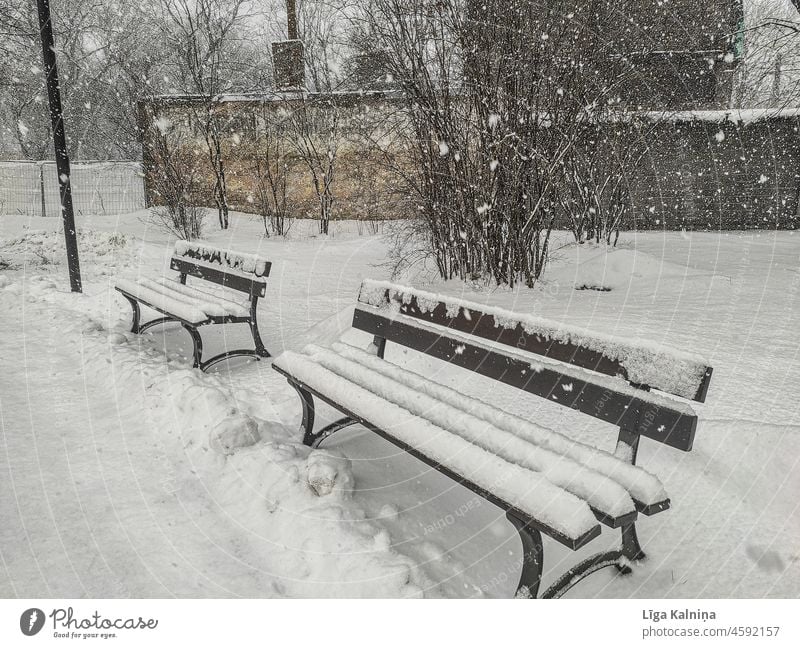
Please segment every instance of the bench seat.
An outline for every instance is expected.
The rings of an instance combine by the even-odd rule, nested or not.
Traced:
[[[660,511],[669,505],[662,486],[654,476],[605,452],[572,441],[556,433],[503,412],[354,347],[338,343],[329,349],[311,345],[301,354],[285,352],[273,366],[299,380],[313,393],[348,410],[354,417],[384,431],[388,439],[415,449],[431,461],[477,486],[502,498],[506,507],[518,510],[536,526],[573,550],[599,534],[598,520],[614,529],[636,520],[637,510]],[[548,444],[560,450],[570,445],[565,455],[548,448]]]
[[[342,357],[352,359],[409,387],[420,390],[439,401],[492,425],[492,429],[499,428],[549,452],[550,461],[568,457],[573,463],[560,465],[571,470],[578,464],[617,483],[629,493],[637,509],[648,515],[668,508],[669,500],[662,484],[658,478],[643,469],[595,447],[576,441],[568,436],[508,413],[478,399],[466,396],[455,390],[435,382],[419,374],[382,359],[354,346],[338,342],[331,346]],[[602,484],[592,483],[591,488],[595,489]]]
[[[177,319],[193,325],[233,318],[249,318],[249,306],[243,302],[237,302],[166,278],[156,279],[141,278],[136,281],[118,279],[115,284],[118,290],[162,313],[173,316]]]

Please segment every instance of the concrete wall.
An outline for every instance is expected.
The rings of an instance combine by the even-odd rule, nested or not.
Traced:
[[[650,125],[643,129],[646,152],[638,166],[630,171],[627,181],[630,209],[624,224],[625,228],[694,229],[700,230],[797,228],[800,224],[798,216],[798,194],[800,190],[800,110],[704,111],[669,113],[634,113]],[[405,188],[403,182],[366,143],[368,139],[380,138],[399,128],[397,103],[379,96],[340,98],[342,141],[339,148],[336,169],[334,218],[407,218],[415,213],[414,197]],[[223,106],[229,116],[228,127],[238,143],[226,145],[226,161],[230,204],[233,209],[255,213],[253,198],[256,193],[251,157],[265,128],[262,118],[291,107],[283,103],[261,103],[234,101]],[[291,206],[296,216],[315,218],[318,208],[308,170],[294,154],[285,159],[290,171],[288,183]],[[174,122],[188,110],[183,104],[171,102],[160,110]],[[200,204],[214,205],[211,197],[212,177],[209,170],[204,194],[197,199]],[[198,164],[205,164],[204,144],[196,142]],[[154,170],[145,148],[145,166],[148,177]],[[394,128],[387,128],[391,114]]]
[[[720,229],[783,228],[796,229],[800,224],[798,213],[798,193],[800,189],[800,120],[792,110],[783,113],[754,115],[750,113],[710,113],[690,114],[656,125],[647,136],[648,152],[631,177],[629,185],[633,215],[630,226],[649,228],[716,230]]]

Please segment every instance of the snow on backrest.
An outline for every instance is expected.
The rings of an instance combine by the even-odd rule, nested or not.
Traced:
[[[593,333],[584,329],[545,319],[416,289],[383,281],[364,280],[361,287],[359,302],[456,330],[605,374],[621,376],[636,386],[645,386],[688,399],[703,402],[712,370],[701,357],[642,340],[633,341],[604,334]]]
[[[257,278],[268,277],[271,265],[267,260],[252,254],[234,252],[210,245],[201,241],[192,241],[178,240],[175,246],[175,252],[176,256],[192,259],[210,265],[219,265],[221,270],[231,270],[246,274],[251,274]]]

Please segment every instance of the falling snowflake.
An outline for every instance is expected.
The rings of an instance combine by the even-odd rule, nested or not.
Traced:
[[[171,126],[170,120],[164,117],[158,117],[154,122],[156,127],[162,135],[166,134]]]

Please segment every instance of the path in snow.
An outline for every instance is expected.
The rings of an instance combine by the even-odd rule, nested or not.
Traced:
[[[0,597],[125,597],[264,596],[273,592],[269,579],[246,563],[229,541],[231,534],[223,528],[206,498],[186,492],[191,486],[175,475],[171,458],[160,448],[163,431],[148,425],[147,412],[139,410],[140,396],[132,393],[128,402],[115,399],[108,385],[109,375],[88,375],[80,365],[81,347],[72,347],[75,312],[60,315],[55,308],[27,301],[7,292],[0,294],[0,356],[4,365],[0,377],[0,556]]]

